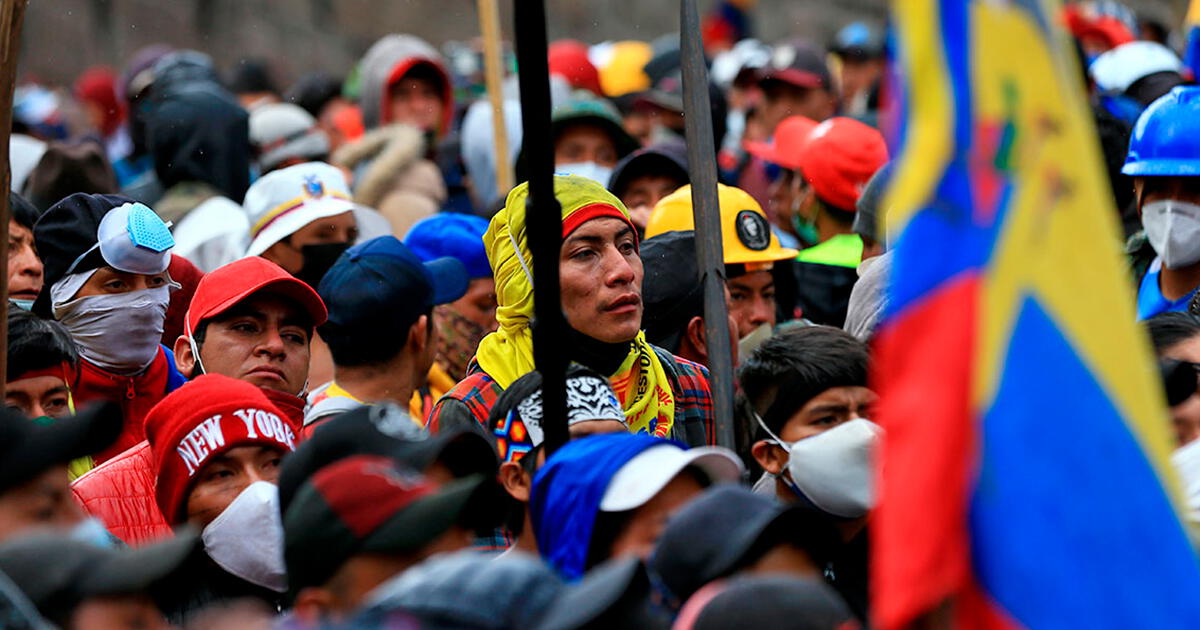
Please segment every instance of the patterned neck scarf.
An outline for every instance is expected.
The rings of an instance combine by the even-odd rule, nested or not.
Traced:
[[[486,332],[482,326],[460,314],[449,305],[441,305],[434,308],[434,320],[439,332],[436,361],[453,381],[461,381],[466,375],[468,366]]]

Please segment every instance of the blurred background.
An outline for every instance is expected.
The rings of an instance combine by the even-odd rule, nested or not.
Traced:
[[[302,72],[321,69],[343,74],[379,36],[393,32],[412,32],[438,46],[453,40],[465,41],[477,36],[479,27],[475,0],[30,0],[22,40],[21,75],[50,83],[67,83],[87,67],[97,64],[121,65],[138,48],[158,41],[211,53],[219,69],[227,70],[244,58],[270,59],[272,73],[284,86]],[[566,36],[590,43],[623,39],[649,40],[678,30],[678,3],[674,0],[547,0],[550,40]],[[806,36],[824,44],[840,26],[857,19],[882,25],[886,15],[886,2],[879,0],[750,0],[753,34],[764,41],[778,41],[792,35]],[[1135,10],[1172,26],[1178,25],[1186,8],[1186,0],[1127,0]],[[500,0],[505,39],[512,39],[511,0]],[[699,0],[700,11],[706,12],[714,0]]]

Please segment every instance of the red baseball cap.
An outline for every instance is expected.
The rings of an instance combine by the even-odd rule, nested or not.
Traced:
[[[599,96],[603,96],[599,72],[589,59],[587,46],[575,40],[560,40],[551,44],[548,48],[548,66],[550,74],[562,76],[574,88],[586,89]]]
[[[258,256],[250,256],[222,266],[205,275],[198,284],[184,320],[184,333],[190,337],[201,321],[219,315],[256,292],[268,290],[272,293],[289,298],[300,304],[312,319],[315,327],[327,321],[327,310],[319,295],[307,284],[288,273],[276,264]]]
[[[799,169],[799,154],[812,131],[819,123],[804,116],[795,115],[787,117],[777,125],[773,138],[770,142],[754,141],[746,141],[743,146],[748,153],[765,161],[793,170]]]
[[[814,128],[799,154],[799,168],[819,199],[837,209],[854,213],[858,199],[869,178],[888,161],[888,152],[883,136],[879,131],[859,121],[844,117],[836,117],[825,121]]]

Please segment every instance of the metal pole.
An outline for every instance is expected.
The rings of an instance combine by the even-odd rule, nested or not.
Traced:
[[[532,329],[535,363],[543,378],[543,427],[545,435],[545,449],[548,455],[567,442],[565,387],[565,373],[568,361],[562,345],[566,337],[566,323],[560,304],[559,265],[562,236],[561,207],[553,193],[553,139],[550,133],[551,109],[544,0],[515,0],[516,47],[522,108],[523,147],[529,175],[529,193],[526,205],[528,241],[533,258],[535,316]]]
[[[17,71],[20,36],[27,0],[4,0],[0,7],[0,76],[0,166],[3,170],[4,195],[0,195],[0,224],[7,233],[10,218],[9,193],[11,187],[11,170],[9,162],[9,143],[12,121],[12,107]],[[5,260],[5,271],[0,276],[0,316],[4,323],[0,328],[0,399],[5,394],[7,371],[8,257],[8,238],[0,238],[0,260]]]
[[[717,445],[736,449],[733,421],[733,364],[725,292],[725,274],[717,186],[716,152],[713,134],[706,65],[701,40],[698,11],[694,0],[681,0],[681,53],[686,135],[698,261],[704,289],[704,316],[711,391],[713,396]]]
[[[502,91],[503,68],[502,63],[502,41],[497,0],[478,0],[478,8],[484,47],[485,81],[489,99],[492,108],[493,144],[497,190],[498,195],[503,198],[514,187],[512,165],[509,158],[508,141],[504,113],[504,101]]]

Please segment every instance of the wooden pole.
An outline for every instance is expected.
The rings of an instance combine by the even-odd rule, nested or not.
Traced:
[[[522,109],[523,147],[529,175],[529,193],[526,205],[528,242],[533,258],[534,294],[533,347],[535,364],[543,379],[543,412],[544,448],[548,456],[567,442],[565,375],[568,362],[564,345],[567,339],[567,325],[561,306],[558,266],[562,240],[561,207],[554,194],[553,170],[554,165],[545,9],[544,0],[514,0],[517,52]]]
[[[704,289],[704,315],[709,375],[714,404],[716,444],[736,451],[733,421],[733,364],[725,292],[725,272],[717,184],[716,152],[712,123],[707,73],[695,0],[681,0],[681,50],[685,127],[698,262]]]
[[[28,0],[3,0],[0,4],[0,166],[3,170],[4,195],[0,195],[0,224],[7,233],[11,214],[8,192],[11,188],[11,170],[9,162],[9,141],[11,133],[13,101],[17,72],[21,29]],[[8,333],[7,326],[8,304],[8,238],[0,238],[0,260],[5,261],[5,271],[0,276],[0,319],[4,320],[0,328],[0,399],[5,395],[7,376],[7,355]]]
[[[478,9],[484,46],[485,78],[486,89],[492,109],[493,139],[497,193],[501,198],[505,197],[514,185],[513,178],[513,169],[509,156],[508,141],[504,113],[504,100],[502,92],[502,84],[504,72],[502,54],[503,48],[497,0],[478,0]]]

